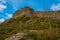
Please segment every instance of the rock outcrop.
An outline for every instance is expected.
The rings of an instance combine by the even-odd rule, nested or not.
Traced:
[[[20,10],[16,11],[14,15],[13,16],[14,18],[25,15],[28,16],[33,16],[34,14],[34,10],[33,9],[26,6],[27,7],[25,7]]]
[[[26,40],[26,35],[23,33],[17,33],[17,34],[6,39],[4,40]]]

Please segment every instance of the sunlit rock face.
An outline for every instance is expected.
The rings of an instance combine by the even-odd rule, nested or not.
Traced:
[[[30,17],[34,16],[41,17],[47,17],[60,19],[59,16],[60,18],[60,11],[56,11],[55,13],[55,11],[43,12],[39,11],[35,11],[31,8],[27,6],[24,6],[26,7],[19,9],[21,10],[18,10],[14,13],[13,18],[15,18],[20,17],[24,15]]]
[[[33,9],[26,6],[27,7],[22,8],[21,10],[17,10],[14,15],[13,17],[15,18],[23,15],[29,16],[33,16],[34,14],[34,10]]]

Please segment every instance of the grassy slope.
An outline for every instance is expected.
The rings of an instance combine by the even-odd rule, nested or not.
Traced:
[[[19,32],[22,32],[27,34],[28,35],[27,38],[28,36],[27,40],[56,40],[60,39],[60,20],[57,19],[55,20],[51,18],[47,19],[49,18],[45,18],[35,17],[31,17],[21,16],[23,17],[13,18],[5,22],[0,25],[0,40],[4,40],[6,38]],[[50,21],[49,22],[49,20],[50,20]]]

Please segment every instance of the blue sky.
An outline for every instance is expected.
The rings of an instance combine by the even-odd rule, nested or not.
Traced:
[[[19,9],[23,8],[24,6],[28,6],[32,8],[36,11],[55,11],[60,10],[60,0],[0,0],[0,23],[1,23],[8,19],[12,18],[14,12]]]

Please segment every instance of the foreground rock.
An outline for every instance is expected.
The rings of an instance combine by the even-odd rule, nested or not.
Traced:
[[[26,40],[26,35],[23,33],[17,33],[17,34],[6,39],[4,40]]]

